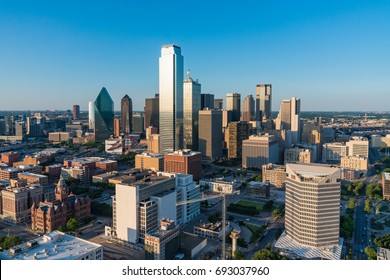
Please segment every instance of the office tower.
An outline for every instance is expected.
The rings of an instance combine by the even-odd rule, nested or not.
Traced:
[[[78,120],[80,117],[80,106],[78,105],[73,105],[72,113],[73,115],[73,120]]]
[[[348,152],[349,156],[361,156],[368,157],[369,155],[369,140],[365,137],[352,136],[346,144],[348,148]]]
[[[164,218],[168,218],[176,220],[177,206],[176,208],[177,194],[175,189],[176,185],[176,178],[160,175],[144,178],[144,177],[130,184],[116,184],[115,196],[113,198],[113,227],[118,239],[134,243],[144,242],[145,234],[152,232],[158,228],[158,221]]]
[[[199,111],[199,140],[198,142],[199,146],[199,150],[202,154],[203,157],[213,160],[218,159],[222,157],[222,111],[218,110],[205,110],[207,109]]]
[[[214,99],[214,109],[219,110],[223,110],[223,99],[219,99],[221,98],[217,99]]]
[[[232,121],[236,121],[236,122],[240,121],[241,113],[241,95],[237,93],[228,93],[226,96],[226,110],[231,111],[232,111]]]
[[[383,173],[382,176],[382,185],[383,195],[383,199],[388,200],[390,200],[390,173]]]
[[[144,128],[144,116],[143,112],[133,112],[132,119],[133,126],[132,130],[134,130],[131,132],[138,133],[144,133],[145,129]]]
[[[159,134],[151,134],[147,140],[147,147],[149,152],[156,153],[160,153],[159,146],[160,148],[160,139]]]
[[[204,108],[214,109],[214,95],[212,94],[202,93],[201,96],[201,110],[206,109]]]
[[[199,117],[198,113],[201,108],[201,84],[197,80],[195,81],[190,77],[190,73],[188,70],[187,75],[188,75],[183,84],[183,105],[184,121],[183,125],[184,133],[184,137],[183,144],[185,149],[190,149],[196,151],[198,150],[198,134],[199,122],[198,124]]]
[[[198,180],[201,179],[201,175],[202,169],[201,165],[202,155],[200,152],[198,152],[187,150],[178,150],[180,151],[175,151],[164,155],[164,171],[167,172],[176,173],[189,174],[193,175],[194,180]]]
[[[159,120],[160,142],[160,152],[164,154],[170,151],[178,150],[183,148],[183,58],[180,47],[173,45],[164,45],[161,50],[161,55],[159,59],[159,91],[160,97],[159,108],[160,116]]]
[[[340,169],[336,167],[318,164],[287,164],[285,219],[285,225],[286,229],[285,233],[277,243],[275,247],[285,246],[285,248],[292,247],[295,243],[295,253],[306,258],[320,258],[335,259],[340,258],[341,250],[339,243],[340,219]],[[297,247],[301,247],[300,251]]]
[[[301,134],[300,106],[300,99],[295,97],[290,98],[292,99],[286,100],[282,100],[279,113],[276,122],[276,130],[286,130],[286,147],[300,142]]]
[[[26,133],[25,123],[23,122],[15,122],[15,136],[19,136],[21,138],[25,137]]]
[[[364,156],[348,156],[346,157],[341,157],[340,163],[340,167],[343,168],[351,170],[355,170],[366,171],[368,170],[368,158]]]
[[[271,99],[272,85],[270,84],[260,84],[256,86],[256,121],[269,120],[271,117]]]
[[[158,131],[159,125],[159,94],[155,94],[155,98],[146,98],[145,100],[144,115],[144,120],[145,122],[144,127],[146,128],[152,126],[157,128]]]
[[[26,124],[26,134],[30,137],[40,137],[42,133],[42,129],[40,124],[38,124],[37,119],[36,117],[27,117]]]
[[[0,135],[5,135],[6,129],[6,124],[4,120],[5,119],[0,119]]]
[[[312,150],[302,147],[295,145],[284,151],[284,164],[289,163],[308,163],[315,162],[311,159],[314,157],[313,152]]]
[[[243,140],[248,139],[250,126],[247,122],[230,122],[226,131],[225,132],[225,136],[227,144],[228,152],[228,158],[241,158],[242,156],[242,144]]]
[[[114,121],[114,137],[116,138],[120,136],[120,120],[119,118],[115,118]]]
[[[201,197],[200,186],[196,184],[193,180],[193,176],[190,174],[183,174],[179,173],[174,175],[176,179],[176,189],[179,195],[179,200],[184,201],[197,199]],[[180,224],[185,224],[187,223],[196,217],[200,215],[200,203],[198,202],[196,203],[185,204],[178,206],[179,210],[178,212],[181,212],[181,219]],[[177,217],[177,218],[179,222],[179,217]]]
[[[113,134],[114,128],[113,129],[114,123],[114,104],[108,92],[105,87],[103,87],[94,103],[90,102],[89,107],[89,114],[90,112],[89,121],[90,125],[92,125],[92,129],[95,135],[95,142],[103,142],[107,139]]]
[[[249,95],[245,97],[245,98],[242,105],[242,116],[241,120],[244,121],[249,122],[255,120],[255,103],[254,99],[252,95]]]
[[[95,115],[94,102],[90,101],[88,104],[88,127],[90,132],[94,132],[95,126]]]
[[[325,163],[338,163],[342,157],[344,157],[348,156],[348,148],[346,144],[344,143],[333,142],[335,143],[327,143],[323,145],[322,150],[322,161]]]
[[[132,133],[133,129],[132,120],[133,111],[132,107],[132,99],[126,94],[121,100],[121,132],[128,134]]]
[[[263,165],[262,168],[262,182],[269,182],[271,186],[273,186],[277,188],[282,188],[285,186],[286,178],[286,170],[285,166],[280,165],[276,165],[271,163],[272,164]]]
[[[249,139],[243,140],[242,143],[242,168],[261,168],[264,164],[273,163],[277,163],[279,160],[279,144],[278,140],[275,136],[266,134],[255,136],[256,135],[249,136]]]
[[[157,172],[158,171],[163,171],[164,169],[164,157],[161,155],[152,153],[144,152],[141,154],[137,154],[135,157],[135,168],[146,169],[150,169]]]
[[[158,129],[155,127],[149,126],[151,127],[148,127],[145,129],[146,133],[146,139],[148,140],[150,136],[154,134],[158,134]]]
[[[271,163],[277,163],[279,159],[279,144],[277,138],[272,135],[265,134],[257,136],[249,136],[249,139],[243,140],[242,143],[242,168],[256,168],[261,169],[263,165]]]

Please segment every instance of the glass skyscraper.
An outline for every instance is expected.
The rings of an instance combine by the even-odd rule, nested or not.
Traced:
[[[114,103],[105,87],[103,87],[99,94],[94,103],[90,102],[89,107],[89,114],[90,112],[89,121],[93,127],[93,131],[95,135],[95,142],[102,142],[109,138],[113,133]]]
[[[160,153],[164,154],[170,151],[182,149],[183,147],[183,78],[183,58],[180,47],[173,45],[164,45],[161,50],[161,55],[159,59],[159,100],[160,118],[159,122],[160,138]]]
[[[127,94],[122,98],[121,103],[121,132],[128,134],[132,133],[133,129],[132,120],[132,111],[133,113],[132,106],[132,101],[130,97]]]

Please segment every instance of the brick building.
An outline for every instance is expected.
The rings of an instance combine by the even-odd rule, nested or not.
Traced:
[[[193,175],[193,180],[199,180],[201,177],[202,168],[201,167],[202,154],[200,152],[196,152],[189,150],[180,150],[172,153],[168,153],[164,155],[164,172],[176,173],[189,174]]]

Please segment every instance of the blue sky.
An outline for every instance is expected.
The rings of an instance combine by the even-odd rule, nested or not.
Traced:
[[[118,110],[121,97],[127,94],[132,98],[135,110],[143,110],[145,97],[151,97],[158,92],[158,59],[162,45],[174,43],[182,47],[185,69],[191,69],[191,75],[202,84],[202,92],[214,94],[218,97],[224,97],[227,92],[239,92],[243,96],[255,93],[255,85],[261,83],[273,83],[273,110],[278,110],[280,100],[294,96],[302,98],[302,109],[306,111],[333,110],[364,110],[390,111],[390,1],[384,1],[286,1],[120,1],[20,1],[2,0],[0,6],[0,110],[23,109],[68,109],[73,104],[80,104],[82,110],[86,110],[88,102],[94,100],[103,85],[109,91]]]

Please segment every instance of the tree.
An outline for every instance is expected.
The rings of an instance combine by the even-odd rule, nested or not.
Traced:
[[[252,260],[278,260],[283,259],[280,255],[274,252],[273,252],[268,248],[261,250],[256,252],[252,258]]]
[[[9,249],[22,243],[21,237],[17,236],[0,236],[0,251],[8,250]]]
[[[364,250],[364,251],[367,256],[369,260],[376,260],[377,258],[377,253],[375,249],[369,246],[367,246]]]
[[[76,218],[72,218],[68,220],[67,225],[66,225],[69,230],[74,232],[77,231],[80,226],[80,224],[77,220]]]
[[[237,250],[234,251],[234,257],[233,255],[234,260],[245,260],[245,256],[241,251]]]
[[[263,211],[265,212],[269,212],[272,208],[274,201],[272,200],[270,200],[266,202],[263,206]]]
[[[370,200],[368,198],[367,200],[366,198],[365,203],[364,211],[368,214],[371,212],[372,205]]]
[[[277,218],[281,217],[282,215],[282,214],[279,208],[276,208],[272,213],[272,217]]]
[[[353,210],[355,207],[356,203],[356,199],[354,198],[350,198],[347,208],[351,210]]]
[[[384,247],[382,248],[390,249],[390,234],[385,234],[387,235],[384,235],[380,237],[375,238],[374,240],[374,244],[379,247]]]

